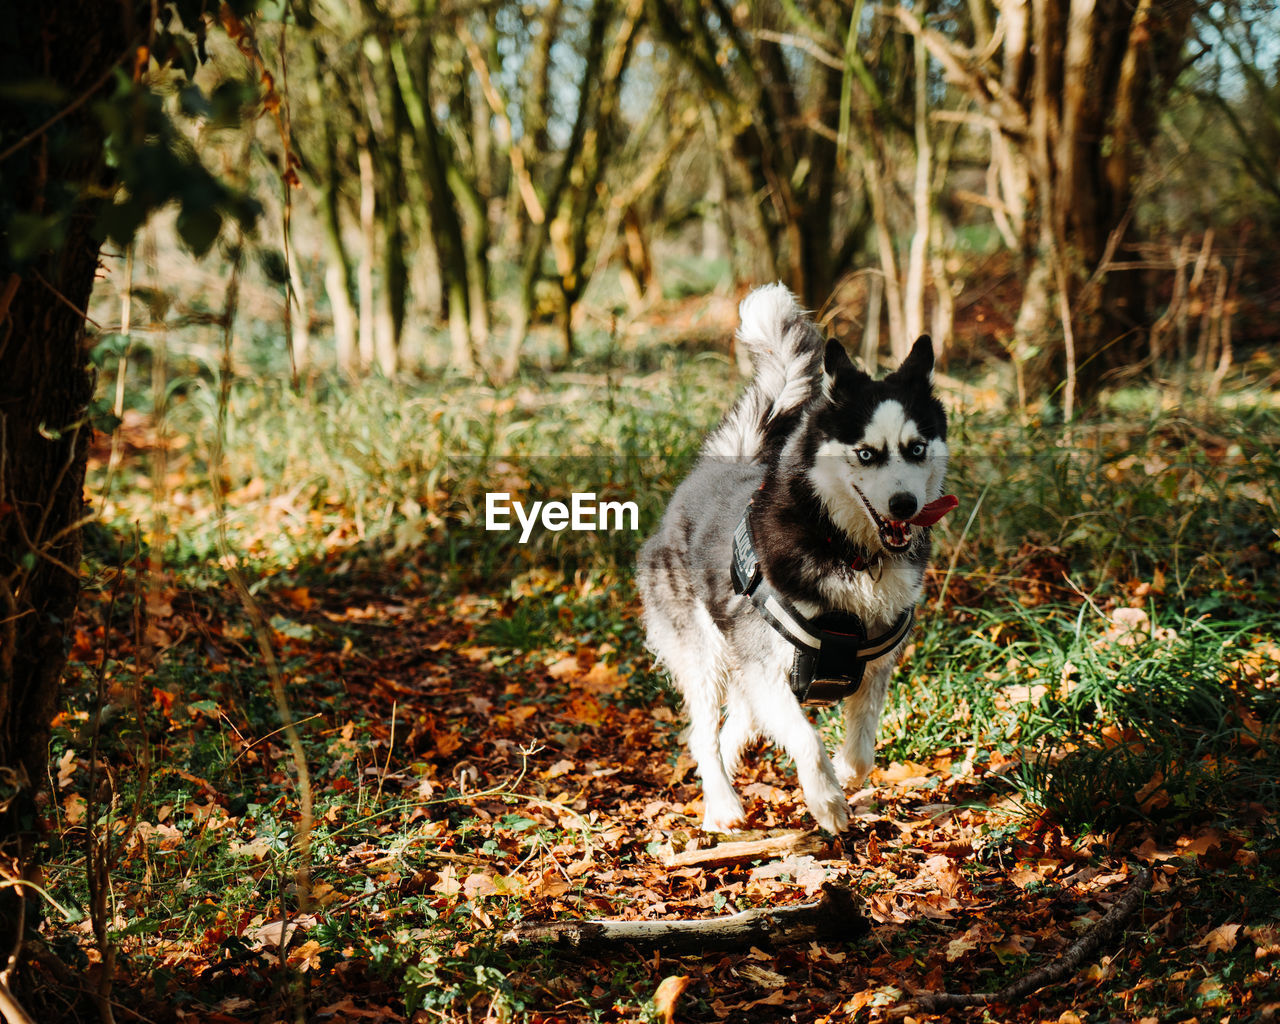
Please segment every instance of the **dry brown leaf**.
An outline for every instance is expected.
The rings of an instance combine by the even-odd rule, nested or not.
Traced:
[[[664,1024],[673,1024],[676,1004],[680,996],[688,987],[692,981],[692,977],[681,975],[665,977],[659,984],[653,996],[653,1001],[656,1012],[661,1015]]]
[[[880,785],[906,785],[920,779],[926,779],[930,773],[926,766],[912,762],[894,762],[881,769],[875,769],[871,774],[871,780]]]
[[[287,959],[288,963],[304,973],[308,970],[320,967],[320,954],[323,948],[319,942],[313,939],[309,939],[289,952]]]
[[[1229,923],[1218,926],[1207,933],[1194,945],[1198,947],[1202,947],[1211,953],[1230,951],[1235,948],[1242,925],[1238,923]]]
[[[581,674],[581,670],[577,657],[569,656],[560,659],[547,666],[546,671],[555,681],[561,681],[573,678]]]
[[[596,662],[580,681],[583,688],[590,692],[601,693],[619,691],[624,688],[625,683],[614,666],[603,662]]]
[[[1222,846],[1226,838],[1222,832],[1216,829],[1208,829],[1193,838],[1183,837],[1176,842],[1180,854],[1185,855],[1203,856],[1212,850]]]
[[[58,767],[57,784],[59,788],[64,788],[69,785],[76,770],[76,752],[74,748],[68,748],[58,760]]]

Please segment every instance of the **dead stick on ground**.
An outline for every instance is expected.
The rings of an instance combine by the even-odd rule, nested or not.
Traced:
[[[754,908],[731,916],[699,920],[633,921],[561,921],[521,923],[501,936],[502,945],[515,945],[526,942],[546,942],[584,952],[595,952],[612,947],[629,946],[673,952],[700,952],[746,949],[756,946],[777,946],[818,941],[851,941],[865,934],[869,927],[848,890],[829,883],[823,886],[819,902],[780,908]]]
[[[727,842],[703,849],[688,850],[665,857],[662,864],[668,868],[721,866],[753,860],[785,856],[817,855],[827,847],[815,831],[792,833],[760,840]]]
[[[1054,961],[1025,975],[996,992],[964,994],[942,993],[923,993],[916,996],[914,1002],[917,1009],[924,1012],[936,1012],[945,1009],[993,1003],[1007,1005],[1039,989],[1071,977],[1106,942],[1111,939],[1125,919],[1133,913],[1150,887],[1153,876],[1150,869],[1144,867],[1121,898],[1094,926]]]

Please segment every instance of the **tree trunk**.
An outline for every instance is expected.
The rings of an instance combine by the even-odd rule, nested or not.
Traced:
[[[434,56],[430,36],[420,39],[416,67],[420,78],[415,78],[403,40],[393,35],[390,44],[390,56],[405,111],[413,128],[419,166],[423,172],[431,222],[434,231],[448,311],[453,368],[466,375],[474,374],[479,356],[471,332],[470,289],[468,278],[467,252],[451,179],[451,158],[435,120],[428,93]]]
[[[928,125],[927,92],[927,54],[922,38],[918,35],[914,40],[915,73],[914,80],[915,104],[915,172],[913,186],[913,203],[915,225],[908,254],[903,302],[905,342],[908,346],[924,332],[927,258],[931,247],[932,207],[932,191],[931,186],[933,154]]]
[[[552,184],[542,205],[546,215],[541,223],[533,225],[526,246],[519,280],[518,301],[499,372],[501,379],[511,380],[518,371],[520,353],[526,339],[535,306],[535,287],[540,275],[542,258],[551,239],[552,224],[557,216],[562,198],[570,185],[570,176],[583,149],[591,107],[590,93],[600,75],[599,69],[603,61],[604,39],[609,13],[608,5],[600,4],[594,8],[589,24],[583,66],[583,74],[578,84],[577,103],[573,124]]]
[[[383,253],[383,291],[376,342],[377,362],[385,375],[393,377],[402,363],[401,348],[408,298],[408,274],[406,221],[411,218],[410,199],[400,141],[411,134],[393,73],[388,73],[384,84],[385,106],[384,121],[387,127],[379,151],[384,197],[382,224],[384,244]]]
[[[326,119],[321,124],[321,141],[312,160],[302,162],[312,184],[325,245],[325,263],[324,284],[330,306],[334,335],[336,364],[340,373],[349,376],[357,375],[356,336],[356,316],[351,300],[353,292],[353,275],[342,232],[341,197],[342,172],[339,166],[338,143],[332,124]],[[324,109],[323,83],[332,88],[342,88],[335,76],[325,82],[324,71],[331,63],[314,36],[311,40],[311,56],[315,72],[306,78],[307,100],[314,109]]]
[[[350,276],[344,253],[336,251],[331,242],[325,274],[325,286],[331,309],[335,342],[335,357],[338,370],[346,376],[353,377],[358,375],[358,365],[356,339],[355,313],[351,303],[349,290]]]
[[[361,246],[357,268],[358,302],[358,348],[361,371],[366,371],[375,364],[375,323],[374,267],[376,259],[376,187],[372,156],[367,139],[362,139],[357,153],[360,185],[360,198],[359,209]]]
[[[82,490],[91,429],[85,415],[93,390],[85,333],[85,314],[98,262],[98,241],[94,234],[96,206],[91,199],[72,212],[58,250],[42,252],[17,265],[8,249],[9,239],[0,235],[0,418],[0,809],[0,867],[6,877],[26,877],[37,827],[34,797],[47,777],[48,740],[68,651],[68,637],[79,591],[80,526],[87,512]],[[40,77],[58,85],[66,98],[91,98],[126,51],[126,20],[116,4],[79,3],[20,4],[12,8],[0,46],[0,84]],[[85,196],[87,184],[108,185],[101,162],[102,136],[90,103],[83,103],[40,131],[34,131],[66,103],[53,107],[17,102],[0,103],[0,149],[11,149],[0,165],[0,192],[11,209],[37,218],[51,213],[45,205],[69,185]],[[8,886],[0,891],[0,932],[9,955],[26,893]]]
[[[1029,213],[1024,248],[1027,279],[1048,282],[1049,297],[1030,287],[1018,331],[1021,347],[1036,346],[1042,351],[1027,365],[1032,388],[1039,391],[1071,378],[1063,403],[1070,404],[1076,386],[1084,397],[1094,391],[1112,369],[1141,362],[1145,355],[1146,298],[1143,277],[1131,271],[1108,271],[1113,255],[1129,234],[1136,179],[1143,153],[1155,130],[1156,119],[1179,67],[1195,4],[1189,0],[1160,4],[1145,0],[1129,5],[1106,0],[1034,1],[1032,5],[1033,67],[1028,105],[1031,149],[1029,164],[1035,200]],[[1056,315],[1063,344],[1046,346],[1043,330]],[[1056,299],[1058,308],[1050,311],[1046,298]]]

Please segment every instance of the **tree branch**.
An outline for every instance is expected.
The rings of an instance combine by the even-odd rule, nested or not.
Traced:
[[[722,866],[773,857],[816,855],[827,846],[815,831],[793,833],[759,840],[725,842],[704,849],[688,850],[665,857],[662,863],[669,868]]]
[[[963,994],[945,993],[922,993],[915,996],[914,1005],[919,1011],[931,1013],[953,1008],[995,1003],[1009,1005],[1043,987],[1060,982],[1076,973],[1097,951],[1102,945],[1113,937],[1121,925],[1137,908],[1150,887],[1152,880],[1151,869],[1143,867],[1126,892],[1107,913],[1086,933],[1055,960],[1027,974],[996,992]]]
[[[647,921],[577,921],[523,922],[501,935],[500,944],[509,946],[529,942],[547,942],[559,947],[594,953],[611,947],[626,946],[670,952],[703,952],[711,950],[744,950],[756,946],[777,946],[822,941],[853,941],[870,929],[849,891],[827,882],[819,902],[780,908],[754,908],[730,916],[701,920]]]

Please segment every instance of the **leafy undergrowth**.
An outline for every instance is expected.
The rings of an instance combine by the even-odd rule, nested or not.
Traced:
[[[669,866],[668,858],[714,841],[699,832],[700,785],[679,741],[680,716],[643,647],[629,569],[635,538],[603,538],[580,550],[544,535],[526,549],[474,527],[476,493],[505,474],[516,489],[553,475],[522,458],[419,459],[411,404],[340,452],[308,442],[293,412],[271,404],[259,413],[281,452],[255,477],[250,456],[229,456],[233,548],[262,610],[309,766],[316,824],[302,836],[297,764],[279,719],[258,641],[217,557],[198,455],[199,422],[127,420],[119,493],[110,494],[73,640],[72,668],[51,754],[44,914],[22,973],[24,1002],[39,1020],[93,1020],[108,966],[117,1021],[853,1021],[872,1020],[1147,1021],[1267,1019],[1280,1010],[1279,653],[1276,631],[1275,420],[1148,432],[1112,428],[1066,450],[1030,432],[967,426],[972,456],[954,468],[964,508],[988,514],[944,526],[919,628],[883,721],[877,771],[854,800],[851,828],[810,853],[724,867]],[[865,906],[871,934],[857,941],[705,955],[566,953],[500,941],[515,922],[563,918],[678,919],[811,902],[827,881],[848,887]],[[1120,935],[1063,980],[1013,1004],[924,1014],[911,1001],[922,991],[988,992],[1059,958],[1132,887],[1143,865],[1152,868],[1152,885]],[[812,829],[790,764],[764,745],[750,754],[737,782],[757,836]],[[474,437],[482,451],[519,445],[562,407],[515,402]],[[155,529],[140,540],[124,524],[153,515],[154,450],[169,444],[166,542]],[[688,448],[672,435],[650,468],[667,488]],[[459,432],[422,443],[474,452]],[[821,725],[833,745],[840,725],[828,714]]]
[[[855,797],[852,829],[817,854],[715,869],[664,867],[664,857],[698,844],[699,785],[678,743],[678,723],[637,646],[631,594],[606,580],[572,588],[526,579],[509,600],[528,609],[529,627],[512,638],[500,601],[473,597],[441,602],[397,591],[401,580],[315,577],[265,592],[317,792],[307,909],[298,909],[297,806],[289,752],[269,708],[253,643],[222,594],[162,589],[130,595],[110,582],[85,604],[76,651],[89,665],[106,649],[109,707],[140,700],[148,741],[124,717],[99,732],[99,755],[114,771],[115,803],[90,807],[84,746],[97,674],[85,669],[78,707],[62,715],[54,750],[57,782],[49,886],[64,907],[85,906],[80,858],[90,822],[122,844],[112,880],[117,1003],[150,1020],[292,1020],[301,1005],[308,1020],[661,1020],[653,999],[665,977],[691,978],[676,1005],[676,1020],[871,1020],[902,1016],[920,990],[988,991],[1058,956],[1130,886],[1138,864],[1154,865],[1155,882],[1125,940],[1065,984],[991,1013],[995,1020],[1247,1018],[1280,1008],[1280,905],[1274,792],[1276,652],[1262,640],[1222,628],[1211,643],[1231,697],[1214,728],[1223,737],[1215,756],[1272,779],[1246,799],[1192,806],[1159,775],[1140,779],[1131,814],[1101,799],[1091,807],[1109,831],[1098,831],[1072,807],[1044,810],[1044,795],[1094,785],[1098,772],[1054,786],[1072,756],[1040,743],[1052,700],[1069,701],[1087,684],[1060,671],[1035,685],[1014,641],[1004,642],[1005,679],[988,682],[987,734],[964,736],[966,694],[949,682],[959,746],[914,741],[910,697],[900,700],[872,786]],[[700,956],[569,956],[497,943],[514,921],[555,918],[702,918],[746,908],[809,902],[826,880],[851,887],[864,901],[873,932],[859,943]],[[739,777],[753,829],[762,834],[811,828],[790,767],[761,747]],[[1122,622],[1079,633],[1097,664],[1114,667],[1178,658]],[[93,984],[102,963],[86,919],[50,928],[51,945]],[[928,691],[937,630],[923,632],[907,669],[906,694]],[[1100,750],[1148,751],[1140,731],[1109,726],[1093,734]],[[990,645],[972,639],[947,656],[981,670]],[[131,628],[143,608],[157,667],[148,670]],[[66,992],[48,994],[48,1008],[72,1020]],[[1072,630],[1073,619],[1051,614],[1038,623]],[[502,645],[546,631],[527,651]]]

